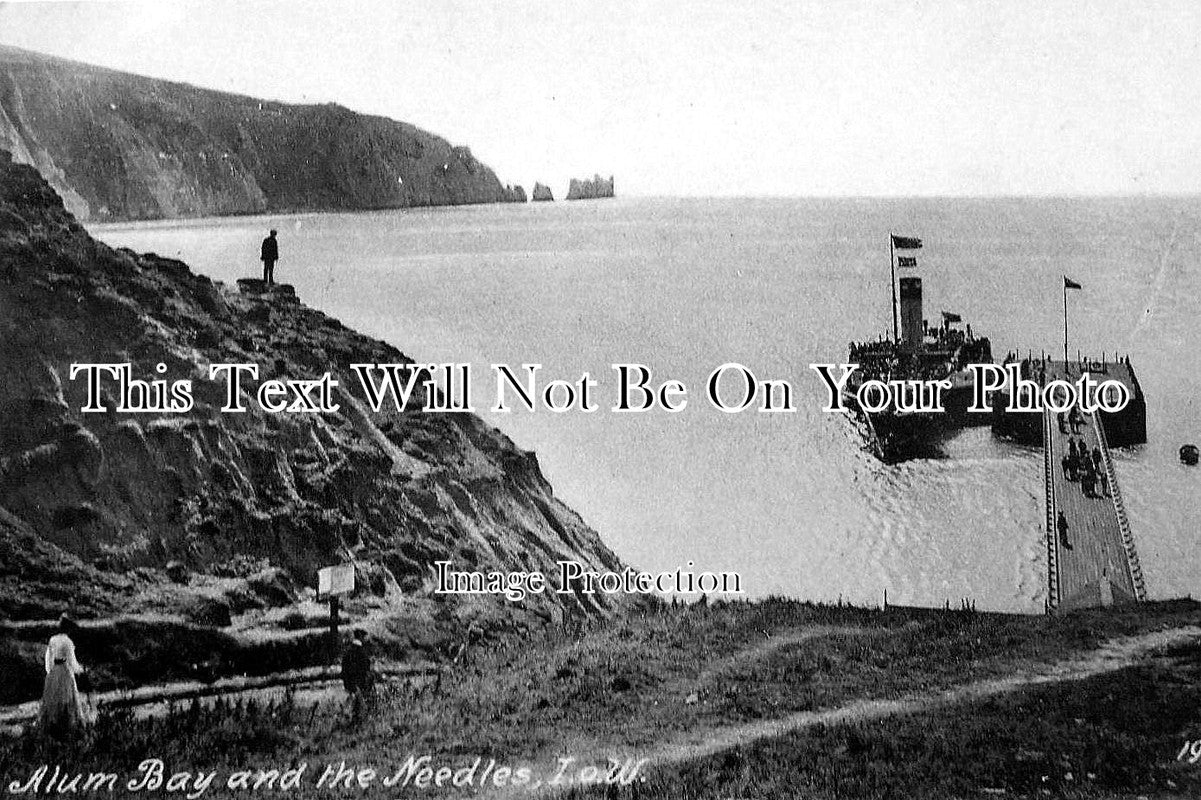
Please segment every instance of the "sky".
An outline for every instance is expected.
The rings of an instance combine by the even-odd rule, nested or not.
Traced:
[[[471,150],[507,183],[545,182],[561,193],[570,177],[613,174],[619,194],[841,196],[1195,193],[1201,185],[1201,2],[1016,0],[745,1],[565,0],[426,2],[399,0],[246,0],[206,2],[92,0],[88,2],[0,2],[0,42],[156,77],[283,101],[330,102],[415,123]]]

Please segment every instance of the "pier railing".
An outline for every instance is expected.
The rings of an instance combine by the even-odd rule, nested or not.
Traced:
[[[1054,484],[1051,419],[1050,412],[1044,412],[1043,416],[1045,493],[1046,523],[1046,537],[1048,572],[1048,597],[1046,605],[1048,612],[1055,611],[1060,605],[1059,545],[1055,511],[1057,507]]]
[[[1111,499],[1113,503],[1121,537],[1125,551],[1127,564],[1136,600],[1141,602],[1146,600],[1145,583],[1138,555],[1119,486],[1100,413],[1094,412],[1092,419],[1109,482]]]

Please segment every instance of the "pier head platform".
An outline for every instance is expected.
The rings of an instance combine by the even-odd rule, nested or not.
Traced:
[[[994,429],[998,434],[1032,444],[1042,440],[1045,494],[1045,530],[1048,568],[1048,612],[1140,602],[1146,599],[1145,584],[1110,448],[1146,442],[1146,406],[1143,393],[1128,357],[1110,363],[1082,361],[1067,363],[1043,358],[1023,360],[1022,375],[1041,384],[1057,380],[1075,382],[1086,371],[1097,380],[1119,380],[1126,388],[1130,399],[1122,410],[1061,415],[1049,409],[1041,412],[1006,412],[994,405]],[[1072,444],[1086,454],[1073,459]],[[1007,396],[997,401],[1007,405]]]
[[[1059,379],[1074,384],[1087,372],[1096,383],[1112,380],[1125,385],[1130,400],[1122,410],[1115,412],[1098,411],[1109,445],[1115,448],[1146,443],[1146,402],[1142,388],[1128,357],[1121,357],[1111,361],[1104,358],[1100,361],[1085,359],[1067,363],[1062,361],[1036,357],[1023,359],[1020,363],[1021,378],[1043,385]],[[1043,441],[1043,412],[1013,412],[1005,410],[1009,404],[1011,389],[1007,388],[992,396],[992,429],[997,436],[1035,446]]]

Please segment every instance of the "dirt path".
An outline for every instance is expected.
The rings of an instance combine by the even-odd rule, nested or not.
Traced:
[[[1172,645],[1201,637],[1201,627],[1190,626],[1111,640],[1095,650],[1075,658],[1048,665],[1042,670],[1017,672],[1006,677],[973,682],[947,690],[922,694],[895,700],[864,700],[827,710],[800,712],[782,718],[700,731],[664,744],[643,755],[648,767],[667,766],[713,755],[731,748],[743,746],[817,725],[842,724],[883,718],[898,714],[910,714],[993,697],[1023,688],[1068,681],[1078,681],[1131,666],[1148,655]]]
[[[233,699],[250,700],[263,703],[281,699],[290,690],[297,705],[305,706],[344,698],[336,667],[315,667],[254,678],[239,677],[223,678],[210,684],[188,681],[142,687],[136,690],[120,690],[97,693],[89,701],[100,707],[131,707],[137,717],[160,716],[168,712],[174,705],[195,699],[207,704]],[[703,672],[698,682],[763,659],[780,649],[816,638],[833,635],[858,635],[867,629],[832,626],[821,626],[799,632],[766,637],[761,643],[737,652]],[[30,701],[14,706],[0,707],[0,731],[16,733],[37,717],[39,701]],[[422,681],[433,675],[437,668],[431,664],[401,666],[384,664],[379,669],[380,678],[393,680]]]
[[[132,707],[136,717],[161,716],[177,705],[197,700],[203,705],[234,699],[264,703],[281,699],[291,691],[295,702],[302,706],[344,699],[338,667],[314,667],[259,677],[236,677],[224,678],[208,684],[190,681],[145,686],[134,690],[119,690],[97,693],[88,698],[93,707],[106,708]],[[426,681],[438,671],[434,664],[384,664],[378,666],[376,672],[378,679],[388,681]],[[16,706],[0,707],[0,732],[15,734],[37,718],[40,701],[30,701]]]
[[[737,669],[745,667],[767,658],[783,648],[804,643],[813,639],[834,636],[856,636],[871,633],[872,629],[844,626],[817,626],[797,632],[792,632],[776,635],[765,632],[765,639],[758,644],[740,650],[703,670],[693,682],[699,686],[714,678]]]
[[[893,700],[863,700],[824,710],[800,712],[776,719],[703,729],[670,739],[648,749],[633,751],[626,742],[577,740],[562,744],[561,752],[631,754],[642,763],[638,770],[644,775],[658,768],[669,767],[819,725],[835,725],[882,719],[896,715],[918,713],[986,699],[1030,687],[1083,680],[1132,666],[1169,646],[1201,638],[1201,626],[1187,626],[1109,640],[1096,649],[1062,661],[1019,669],[1003,677],[971,682],[950,689],[920,693]],[[765,656],[787,645],[825,635],[854,634],[860,630],[852,628],[824,628],[776,637],[734,654],[705,672],[711,676]],[[515,796],[552,797],[570,790],[572,786],[554,786],[547,783],[530,790],[496,790],[478,795],[480,799],[506,800]],[[535,761],[553,763],[553,756]]]
[[[658,768],[665,768],[821,725],[836,725],[883,719],[894,715],[919,713],[979,701],[1027,688],[1082,680],[1127,668],[1173,645],[1201,639],[1201,626],[1186,626],[1108,640],[1095,649],[1061,661],[1015,668],[1011,675],[968,682],[949,689],[917,693],[896,699],[860,700],[839,707],[794,713],[780,718],[733,725],[716,725],[673,736],[647,748],[632,753],[627,741],[570,740],[566,736],[559,752],[594,753],[630,753],[643,761],[642,774]],[[765,635],[764,640],[729,655],[698,676],[713,678],[749,666],[789,646],[826,636],[853,636],[871,632],[856,627],[823,626],[781,635]],[[339,690],[328,674],[316,674],[299,676],[296,687],[301,704],[329,701]],[[246,693],[260,699],[284,689],[280,686],[250,685],[218,687],[223,695]],[[536,796],[554,795],[565,788],[543,784],[531,793]],[[518,791],[500,790],[482,793],[479,797],[512,798]],[[162,713],[152,705],[149,700],[141,713]],[[554,763],[553,753],[537,762]],[[529,788],[518,793],[529,797]]]

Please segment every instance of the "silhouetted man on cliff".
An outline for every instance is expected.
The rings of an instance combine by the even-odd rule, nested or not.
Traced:
[[[268,285],[274,285],[273,272],[275,263],[279,257],[278,253],[277,230],[271,229],[268,237],[263,240],[261,248],[261,259],[263,263],[263,281]]]

